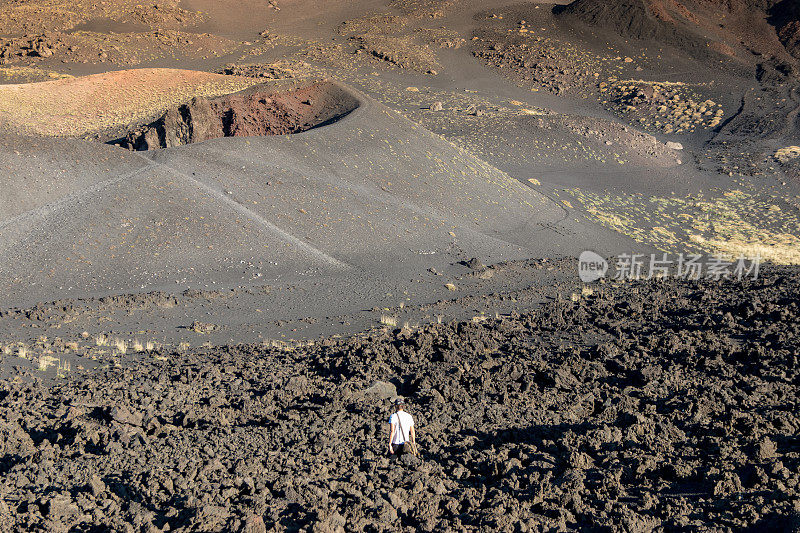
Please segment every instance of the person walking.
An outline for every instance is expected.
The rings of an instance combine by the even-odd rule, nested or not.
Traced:
[[[404,401],[401,397],[394,401],[395,411],[391,416],[389,420],[389,440],[388,444],[390,456],[398,457],[407,452],[416,455],[416,447],[414,421],[412,416],[404,411]]]

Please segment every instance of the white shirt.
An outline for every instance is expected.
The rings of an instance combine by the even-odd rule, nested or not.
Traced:
[[[409,432],[414,423],[412,416],[404,411],[399,411],[391,415],[389,422],[396,425],[394,438],[391,444],[404,444],[407,439],[409,439]]]

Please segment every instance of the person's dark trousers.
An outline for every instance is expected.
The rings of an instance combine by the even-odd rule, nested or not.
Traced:
[[[394,457],[398,457],[402,456],[405,451],[405,445],[403,444],[392,444],[392,449],[394,453],[393,455]]]

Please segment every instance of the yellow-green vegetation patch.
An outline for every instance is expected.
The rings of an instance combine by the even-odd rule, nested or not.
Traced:
[[[667,133],[682,133],[718,127],[723,120],[724,112],[721,105],[709,99],[703,99],[696,88],[681,82],[650,81],[642,80],[619,80],[612,76],[607,82],[600,82],[599,89],[604,103],[611,103],[618,111],[639,122],[643,126],[651,130]]]
[[[784,148],[777,150],[774,156],[777,160],[783,163],[789,162],[791,160],[800,157],[800,146],[789,146]]]
[[[439,64],[433,51],[426,45],[416,43],[412,38],[381,35],[368,33],[354,38],[360,45],[362,49],[379,59],[383,60],[404,69],[414,70],[419,72],[435,74]]]
[[[34,67],[12,66],[10,67],[0,67],[0,83],[28,83],[61,79],[68,79],[73,77],[73,76],[52,71],[41,69]]]
[[[157,2],[142,2],[138,0],[19,0],[5,3],[0,11],[0,34],[8,34],[37,33],[68,30],[82,23],[92,20],[108,20],[123,23],[136,23],[158,28],[173,28],[197,24],[206,18],[202,13],[185,10],[179,6],[179,0],[161,0]]]
[[[714,197],[651,197],[641,194],[615,195],[594,193],[573,189],[568,192],[601,224],[643,243],[647,243],[667,252],[687,247],[734,257],[742,255],[749,257],[759,256],[779,264],[800,264],[800,220],[795,209],[782,210],[775,199],[752,195],[736,189]]]

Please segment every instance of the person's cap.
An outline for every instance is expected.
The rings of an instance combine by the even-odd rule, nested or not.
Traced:
[[[405,403],[403,398],[396,398],[393,403],[395,404],[393,405],[404,405],[404,403]]]

